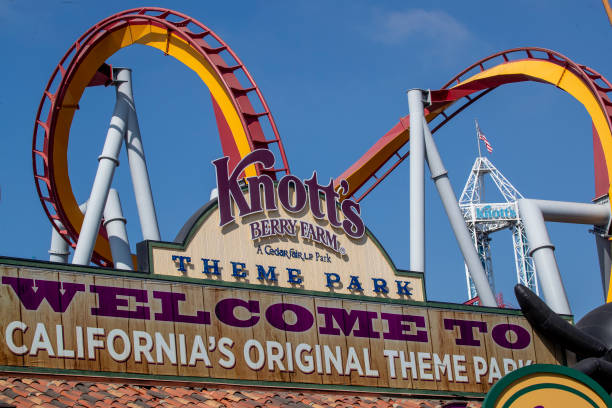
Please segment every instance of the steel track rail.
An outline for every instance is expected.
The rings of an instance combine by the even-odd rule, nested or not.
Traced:
[[[432,91],[432,105],[426,109],[426,115],[434,133],[472,104],[501,85],[519,81],[515,80],[505,82],[501,80],[479,88],[462,90],[462,85],[471,77],[500,65],[521,60],[535,60],[544,61],[562,66],[580,78],[597,100],[601,110],[605,112],[608,128],[612,130],[612,104],[609,95],[612,90],[612,84],[599,73],[588,67],[578,64],[561,54],[551,50],[535,47],[524,47],[498,52],[476,62],[462,71],[442,86],[440,90]],[[390,147],[397,140],[397,136],[404,131],[408,132],[409,116],[405,116],[378,142],[360,159],[335,180],[337,185],[340,180],[349,178],[359,170],[358,166],[362,165],[377,154],[384,151],[384,160],[377,165],[370,168],[365,179],[350,186],[350,192],[342,198],[354,198],[359,202],[375,189],[402,162],[409,156],[409,151],[399,154],[400,150],[409,142],[409,136],[404,142]],[[375,174],[387,165],[384,173],[379,176]],[[605,162],[601,163],[595,162],[596,167],[606,166]],[[533,80],[525,77],[520,81]]]
[[[68,87],[83,60],[101,40],[115,31],[130,25],[150,24],[167,30],[169,47],[171,34],[187,43],[209,62],[223,82],[245,130],[251,150],[268,147],[273,144],[277,146],[282,165],[268,173],[273,176],[279,172],[289,173],[290,169],[282,141],[268,105],[250,73],[236,54],[218,35],[198,21],[184,14],[175,11],[153,7],[127,10],[111,16],[101,21],[89,29],[71,46],[53,71],[44,91],[37,111],[33,135],[32,152],[34,179],[38,195],[44,210],[52,225],[69,244],[75,248],[79,233],[77,226],[68,217],[58,196],[58,187],[55,180],[54,143],[59,109],[78,109],[78,105],[70,106],[63,104]],[[234,143],[231,133],[222,132],[224,119],[215,108],[216,116],[225,153],[236,163],[241,157],[234,157],[238,151],[226,151],[226,146]],[[102,266],[112,266],[112,261],[94,250],[92,261]],[[273,133],[268,138],[264,133],[261,120],[267,120]],[[259,112],[255,111],[250,96],[258,101],[264,111]],[[242,85],[236,74],[241,72],[247,83]],[[106,231],[101,226],[100,235],[106,240]],[[94,81],[89,85],[98,85],[100,81]],[[58,228],[57,220],[64,228]],[[108,84],[112,78],[108,78]]]

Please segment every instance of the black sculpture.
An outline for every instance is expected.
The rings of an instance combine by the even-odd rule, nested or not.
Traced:
[[[536,331],[551,341],[575,353],[578,361],[573,368],[586,374],[592,378],[604,388],[608,393],[612,393],[612,303],[608,303],[598,307],[588,313],[574,326],[551,310],[538,296],[525,286],[519,284],[515,286],[515,294],[524,315]]]

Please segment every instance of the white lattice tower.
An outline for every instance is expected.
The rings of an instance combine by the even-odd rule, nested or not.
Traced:
[[[520,215],[518,211],[517,200],[523,197],[520,193],[494,165],[485,157],[477,157],[471,170],[459,201],[463,215],[488,278],[492,290],[495,291],[494,277],[491,259],[490,233],[509,228],[512,232],[516,272],[518,282],[528,287],[535,292],[539,293],[534,261],[529,255],[529,249]],[[485,201],[485,176],[492,180],[503,199],[503,202],[489,203]],[[466,279],[469,299],[474,299],[477,295],[476,290],[466,267]]]

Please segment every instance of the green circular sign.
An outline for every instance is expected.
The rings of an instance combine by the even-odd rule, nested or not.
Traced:
[[[612,399],[599,384],[582,372],[563,366],[543,364],[537,364],[521,368],[505,376],[492,387],[484,400],[483,408],[557,408],[561,407],[584,408],[605,408],[612,407]]]

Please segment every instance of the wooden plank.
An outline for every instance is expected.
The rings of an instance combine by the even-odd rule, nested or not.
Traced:
[[[29,351],[24,357],[24,365],[29,366],[55,368],[64,368],[64,359],[60,358],[56,358],[57,352],[55,344],[56,332],[56,325],[62,325],[61,314],[54,311],[47,300],[43,300],[36,310],[27,310],[23,303],[21,305],[21,318],[29,325],[28,329],[23,335],[24,344],[32,346]],[[19,277],[23,279],[43,280],[57,282],[58,280],[58,273],[54,271],[33,270],[23,268],[19,270]],[[45,335],[48,340],[50,347],[49,349],[41,348],[32,344],[34,339],[37,338],[37,344],[41,344],[45,339]],[[59,293],[55,293],[56,301],[59,303]],[[43,329],[38,332],[37,328]]]
[[[178,343],[175,334],[175,327],[173,321],[163,321],[155,316],[162,313],[162,301],[154,296],[155,291],[160,292],[173,293],[173,285],[164,283],[155,283],[148,281],[144,286],[148,292],[149,305],[150,309],[150,319],[144,321],[145,325],[145,331],[153,338],[153,349],[151,352],[154,363],[148,365],[148,373],[154,375],[178,375]],[[172,357],[169,357],[162,346],[165,343],[171,351],[169,353]],[[188,285],[181,285],[184,288]],[[169,313],[174,313],[172,309]],[[171,362],[173,357],[175,362]]]
[[[206,377],[210,376],[210,370],[208,363],[212,366],[208,349],[208,325],[204,324],[188,322],[175,322],[174,325],[177,335],[177,343],[180,343],[180,335],[183,335],[185,339],[185,355],[186,364],[182,364],[180,357],[179,362],[178,371],[180,376],[201,376]],[[198,312],[203,311],[209,313],[210,320],[214,319],[214,310],[208,310],[205,305],[203,287],[196,285],[185,285],[177,284],[172,287],[173,292],[185,294],[187,301],[181,303],[179,309],[180,315],[197,316]]]
[[[513,353],[511,349],[504,348],[496,343],[492,335],[492,331],[497,324],[504,325],[508,325],[508,317],[504,315],[498,315],[493,314],[489,315],[485,315],[488,328],[488,332],[483,345],[484,349],[480,356],[484,358],[487,370],[481,377],[479,381],[473,380],[474,385],[481,384],[481,392],[486,392],[494,384],[499,380],[499,377],[504,375],[504,359],[513,359]],[[473,389],[478,389],[475,385]]]
[[[244,345],[247,340],[253,338],[253,331],[251,327],[240,328],[231,326],[220,321],[215,315],[215,308],[218,303],[225,299],[241,299],[249,302],[249,291],[233,289],[222,289],[210,287],[204,287],[205,310],[211,311],[211,325],[207,327],[207,333],[209,337],[209,345],[214,345],[208,349],[212,351],[209,355],[213,366],[210,370],[211,376],[215,378],[237,378],[253,380],[257,380],[257,373],[249,368],[244,361],[243,354]],[[253,316],[244,307],[237,307],[234,314],[237,319],[246,320]],[[229,352],[224,354],[220,351],[219,342],[223,338],[233,340],[231,347],[227,345],[223,347]],[[233,354],[235,364],[232,366],[228,363],[231,359],[228,355]]]
[[[251,300],[257,299],[259,301],[260,315],[260,320],[253,328],[253,339],[258,340],[264,351],[263,367],[257,371],[257,379],[260,381],[277,381],[288,382],[291,380],[289,370],[289,366],[293,367],[293,357],[289,363],[288,354],[286,348],[287,339],[285,330],[276,328],[266,322],[266,312],[269,306],[283,303],[283,298],[281,294],[264,294],[266,295],[251,296]],[[253,347],[250,350],[251,361],[257,362],[257,359],[262,357]],[[274,358],[270,359],[271,354],[275,356],[282,355],[280,362]],[[268,349],[267,341],[276,343],[271,343]],[[287,315],[292,314],[287,311]]]
[[[402,370],[401,357],[400,355],[399,373],[398,377],[406,381],[411,377],[412,388],[419,389],[436,390],[437,388],[433,371],[431,375],[432,379],[427,379],[421,378],[418,361],[419,353],[426,353],[431,356],[434,350],[433,342],[434,338],[434,324],[426,309],[414,307],[402,307],[400,312],[393,313],[401,313],[407,316],[413,316],[409,319],[417,320],[412,322],[407,322],[410,329],[406,334],[417,336],[420,331],[427,331],[427,342],[419,341],[416,337],[412,340],[407,340],[406,347],[406,352],[404,358],[406,362],[414,360],[415,369],[413,370],[407,367]],[[424,374],[430,374],[430,370],[424,370]],[[423,322],[425,327],[419,327]]]
[[[89,360],[87,356],[87,350],[86,333],[87,327],[98,327],[97,317],[90,313],[90,309],[96,305],[97,297],[89,291],[90,286],[94,283],[94,277],[90,275],[85,275],[73,273],[59,273],[60,282],[65,283],[80,284],[84,285],[85,291],[77,293],[66,310],[61,316],[62,324],[64,328],[64,341],[67,349],[74,351],[74,358],[69,358],[65,359],[65,368],[69,369],[90,370],[100,370],[99,360]],[[80,348],[78,343],[81,343]]]
[[[135,358],[134,339],[134,332],[141,332],[146,331],[145,319],[129,318],[128,321],[128,331],[132,349],[129,357],[126,362],[126,368],[127,372],[146,374],[149,373],[149,363],[140,352],[138,363]],[[128,299],[128,309],[131,311],[136,311],[138,306],[143,306],[142,302],[137,301],[135,297],[131,296],[126,298]],[[148,285],[148,281],[141,281],[139,286],[137,281],[132,281],[127,284],[129,288],[140,290],[145,290]],[[147,307],[153,302],[152,293],[147,290],[147,297],[149,301]],[[151,319],[153,316],[149,310],[149,312]]]
[[[340,335],[322,334],[321,329],[326,327],[325,318],[323,314],[318,313],[318,307],[336,308],[343,309],[344,304],[339,300],[315,298],[315,308],[317,329],[319,334],[319,341],[321,353],[322,368],[323,374],[322,378],[324,384],[333,384],[350,385],[350,376],[345,376],[344,371],[347,355],[347,348],[346,339],[341,330],[339,330]],[[333,321],[333,328],[339,329],[338,323]],[[326,349],[328,358],[326,360]]]
[[[429,352],[438,354],[439,358],[444,359],[445,354],[449,355],[452,361],[454,355],[461,355],[463,350],[456,343],[456,339],[460,337],[459,329],[456,327],[451,330],[446,329],[444,321],[447,319],[452,320],[457,318],[456,312],[435,309],[428,310],[430,326],[429,335],[431,339],[432,348]],[[462,382],[457,381],[455,370],[453,370],[452,377],[452,381],[448,379],[448,372],[444,375],[439,371],[440,380],[436,382],[436,375],[432,354],[431,361],[426,362],[432,366],[428,371],[418,370],[427,376],[425,379],[421,378],[421,383],[417,386],[415,383],[415,387],[421,388],[438,389],[445,389],[455,391],[465,391],[466,387]],[[468,375],[462,371],[461,375]]]
[[[322,375],[317,372],[315,353],[315,345],[319,344],[319,338],[317,328],[316,320],[314,316],[316,312],[314,298],[305,296],[283,295],[283,301],[286,303],[300,306],[311,312],[313,316],[313,325],[306,331],[301,332],[291,331],[286,331],[286,341],[292,344],[294,351],[294,360],[300,359],[306,371],[313,370],[309,373],[306,373],[297,367],[297,361],[294,365],[294,371],[290,373],[290,381],[300,383],[310,383],[321,384],[323,381]],[[310,346],[310,351],[300,352],[300,356],[295,355],[295,350],[301,343]],[[312,370],[309,366],[309,355],[312,360]],[[287,319],[287,323],[295,323],[295,321]],[[291,315],[291,312],[286,312],[287,315]]]
[[[455,371],[453,374],[453,379],[455,386],[462,385],[465,392],[486,392],[489,388],[475,382],[475,357],[479,357],[486,358],[486,347],[487,341],[490,337],[491,326],[490,319],[496,319],[497,315],[464,312],[454,311],[455,319],[470,321],[479,323],[483,323],[483,331],[478,327],[471,328],[471,333],[473,337],[473,341],[478,344],[470,345],[466,344],[462,345],[456,345],[457,354],[461,355],[465,357],[465,361],[460,363],[455,363]],[[456,327],[454,332],[456,337],[452,340],[455,344],[460,335],[459,327]],[[458,367],[459,364],[465,367],[466,371],[460,373]],[[458,381],[458,375],[461,375],[468,380]],[[443,389],[445,383],[439,383],[439,389]]]
[[[6,329],[8,324],[15,321],[22,322],[21,313],[20,301],[16,293],[10,285],[3,283],[0,287],[0,340],[3,344],[7,344],[7,340],[5,337]],[[24,365],[24,360],[23,355],[14,353],[6,347],[0,347],[0,364],[10,366],[20,366]],[[12,267],[0,266],[0,275],[13,278],[19,277],[19,272],[17,268]],[[23,334],[21,330],[15,330],[12,335],[15,346],[19,347],[24,344]]]
[[[523,346],[523,342],[517,342],[518,337],[515,333],[511,332],[508,335],[510,342],[514,344],[516,348],[512,349],[513,360],[515,361],[517,369],[529,363],[533,364],[538,363],[536,359],[534,336],[533,330],[530,324],[524,317],[512,316],[508,316],[508,323],[522,328],[529,336],[529,342],[527,346],[523,348],[518,348]]]
[[[413,342],[408,342],[404,340],[389,339],[387,334],[387,339],[385,339],[385,333],[390,333],[391,329],[389,324],[389,320],[381,318],[379,323],[381,332],[382,344],[377,347],[380,347],[377,359],[383,366],[379,369],[381,376],[380,382],[381,386],[397,388],[405,388],[409,389],[413,388],[412,376],[409,374],[405,379],[402,375],[401,365],[398,357],[385,357],[384,350],[388,350],[391,352],[396,352],[399,357],[399,352],[403,352],[405,357],[408,353],[408,345],[412,346]],[[395,314],[404,314],[404,310],[402,307],[387,305],[380,305],[380,313]],[[390,364],[393,364],[393,369],[390,368]],[[382,354],[382,360],[379,359]],[[386,384],[384,381],[386,378]]]
[[[382,305],[373,303],[365,304],[367,312],[376,313],[377,318],[373,320],[373,332],[378,333],[378,337],[369,339],[369,360],[371,361],[370,368],[379,374],[375,377],[370,377],[376,381],[373,385],[380,387],[388,387],[389,381],[388,364],[383,352],[385,348],[384,334],[385,330],[381,317],[382,309]]]
[[[537,332],[537,331],[533,330],[533,339],[535,355],[535,358],[538,363],[545,364],[562,364],[562,352],[561,347],[556,344],[552,341],[542,336]]]
[[[355,330],[364,330],[367,328],[361,326],[358,320],[355,324],[352,335],[346,337],[347,360],[344,360],[345,370],[345,375],[347,374],[346,369],[348,366],[350,372],[349,376],[351,384],[357,385],[374,386],[378,386],[378,379],[380,376],[380,372],[378,372],[378,377],[368,377],[366,374],[366,357],[371,362],[372,360],[370,342],[370,337],[358,337],[353,334]],[[359,310],[368,313],[368,304],[362,302],[346,301],[342,301],[343,308],[347,310]],[[378,321],[380,316],[378,310],[370,311],[378,316],[373,320]],[[365,355],[364,350],[367,350],[367,355]],[[375,330],[368,330],[369,333]],[[349,367],[350,363],[354,367]],[[382,336],[379,330],[379,336]]]
[[[94,353],[96,360],[99,360],[100,370],[111,372],[124,372],[128,369],[125,361],[117,361],[111,357],[108,348],[107,336],[111,330],[116,329],[121,330],[125,333],[129,333],[129,319],[126,317],[121,318],[108,316],[105,308],[108,307],[104,292],[108,290],[103,287],[124,288],[126,283],[126,279],[100,276],[94,276],[94,282],[97,287],[102,287],[97,290],[103,292],[101,296],[99,292],[96,296],[96,306],[91,308],[91,314],[94,314],[95,307],[99,309],[97,317],[97,327],[103,329],[103,334],[92,337],[104,343],[104,347],[100,349],[95,349]],[[117,310],[127,313],[129,305],[129,297],[123,296],[117,296],[117,298],[125,302],[126,306],[118,306]],[[118,352],[121,352],[120,340],[117,340]],[[87,349],[90,347],[87,334],[85,337],[88,344]],[[132,352],[134,347],[132,343]]]

